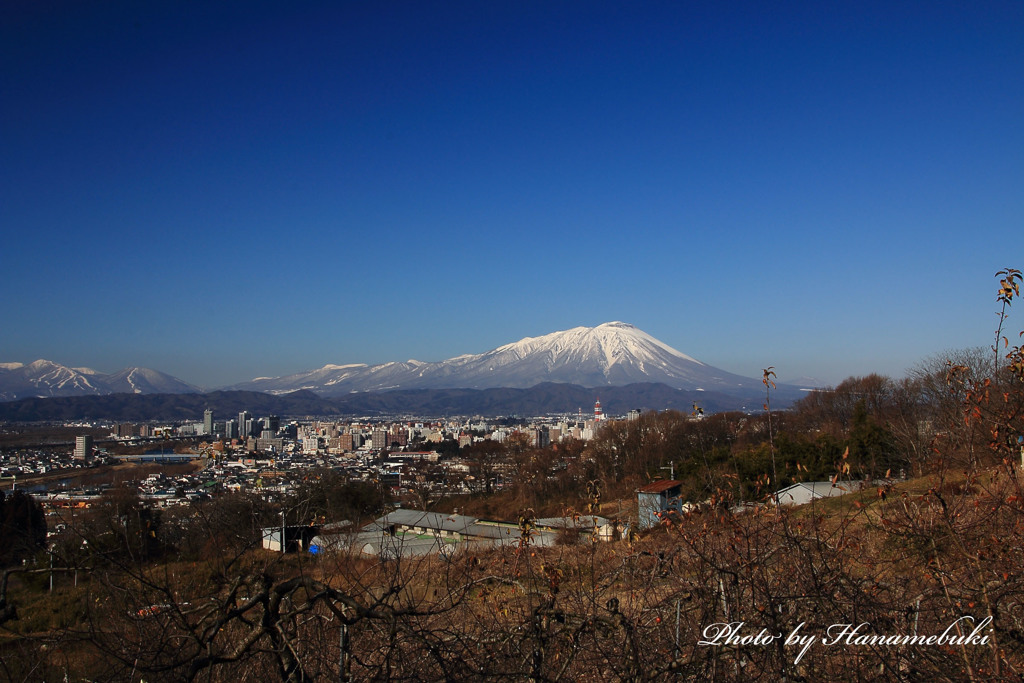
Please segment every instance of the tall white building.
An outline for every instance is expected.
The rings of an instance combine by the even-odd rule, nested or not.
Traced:
[[[76,436],[75,444],[74,457],[77,460],[86,460],[92,455],[93,445],[93,437],[89,435],[84,435],[80,436]]]

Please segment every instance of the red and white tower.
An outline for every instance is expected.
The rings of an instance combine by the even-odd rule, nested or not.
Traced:
[[[600,400],[598,399],[595,404],[594,409],[594,418],[595,422],[601,422],[604,418]]]

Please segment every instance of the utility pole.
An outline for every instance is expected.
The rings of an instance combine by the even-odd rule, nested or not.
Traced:
[[[348,653],[349,644],[347,636],[347,624],[342,621],[340,628],[340,634],[339,679],[342,683],[346,683],[351,680],[349,669],[349,651]]]

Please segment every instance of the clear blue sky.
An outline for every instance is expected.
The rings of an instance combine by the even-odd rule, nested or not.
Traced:
[[[129,365],[149,366],[208,387],[338,363],[417,359],[431,362],[574,326],[624,320],[704,362],[752,377],[771,364],[782,380],[808,375],[830,382],[875,371],[898,377],[922,358],[950,349],[992,343],[997,269],[1024,265],[1024,3],[1016,2],[826,3],[628,2],[90,2],[13,0],[0,7],[0,210],[3,307],[0,361],[48,360],[110,372]],[[1009,320],[1014,333],[1024,326],[1023,302]]]

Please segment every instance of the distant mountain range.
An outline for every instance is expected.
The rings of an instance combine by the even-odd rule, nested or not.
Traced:
[[[199,392],[199,389],[165,373],[146,368],[127,368],[111,374],[104,374],[88,368],[71,368],[46,360],[38,360],[28,364],[16,363],[0,363],[0,401],[10,401],[28,397],[59,397],[103,395],[118,393],[139,394],[152,394],[159,393],[174,394]]]
[[[592,327],[582,327],[521,340],[481,354],[465,355],[434,363],[412,361],[375,364],[330,365],[290,376],[257,379],[225,388],[217,399],[230,402],[232,394],[252,392],[303,399],[275,409],[280,414],[389,414],[420,412],[426,414],[495,414],[561,412],[592,407],[594,398],[623,402],[622,412],[632,408],[689,408],[695,399],[707,410],[760,409],[765,390],[761,380],[735,375],[696,360],[631,325],[618,321]],[[69,398],[115,395],[178,395],[201,393],[198,388],[166,374],[146,368],[130,368],[108,375],[85,368],[71,368],[41,359],[30,364],[12,363],[0,364],[0,402],[31,398]],[[194,404],[209,402],[212,393],[190,399],[179,398],[148,402],[154,419],[194,413]],[[52,408],[59,413],[90,413],[105,405],[111,412],[104,417],[126,416],[135,412],[124,404],[130,397],[80,403],[59,401],[68,409]],[[803,395],[799,387],[779,384],[774,393],[780,408]],[[9,406],[6,415],[35,413],[40,404],[26,401],[23,411]]]
[[[544,383],[527,389],[509,388],[472,389],[422,389],[356,393],[341,397],[325,398],[307,390],[277,395],[262,392],[216,391],[204,394],[113,394],[101,396],[30,398],[0,403],[0,421],[30,422],[37,421],[100,420],[144,422],[152,420],[199,421],[207,408],[212,410],[216,420],[230,419],[244,409],[258,415],[275,414],[284,417],[381,416],[438,417],[458,415],[513,416],[524,417],[557,413],[572,414],[581,413],[585,419],[593,416],[594,402],[598,397],[607,416],[622,415],[635,408],[642,411],[672,409],[689,412],[696,401],[707,413],[735,410],[754,412],[761,409],[761,398],[750,401],[714,392],[685,391],[658,384],[646,383],[596,389],[561,383]],[[773,406],[783,407],[798,395],[790,392],[773,398]]]
[[[319,369],[282,377],[256,379],[229,387],[236,390],[261,391],[278,394],[304,389],[326,396],[338,396],[356,392],[420,389],[468,388],[475,389],[502,388],[529,388],[545,382],[572,384],[589,387],[620,386],[635,383],[660,383],[676,389],[691,391],[718,391],[729,394],[748,395],[751,390],[760,391],[763,387],[760,380],[739,376],[702,363],[627,323],[610,322],[594,327],[579,327],[538,337],[528,337],[481,354],[460,356],[439,362],[427,363],[413,360],[380,364],[327,365]]]

